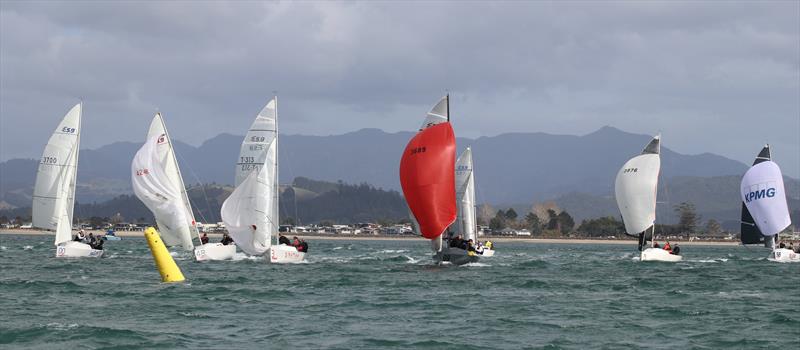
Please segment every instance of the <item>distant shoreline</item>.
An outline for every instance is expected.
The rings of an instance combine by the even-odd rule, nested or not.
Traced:
[[[608,239],[564,238],[517,238],[497,236],[482,236],[480,240],[490,240],[494,242],[505,243],[517,242],[522,243],[571,244],[583,244],[636,245],[637,241],[633,239],[628,240]],[[295,236],[309,240],[359,240],[382,241],[422,241],[423,239],[417,236],[390,236],[382,235],[378,236],[368,235],[338,235],[316,234],[304,234],[288,233],[287,236]],[[737,246],[741,244],[737,241],[697,241],[671,240],[671,242],[683,245],[731,246]],[[0,235],[52,236],[53,232],[25,229],[6,229],[0,231]],[[143,237],[142,231],[119,231],[115,234],[120,237]],[[86,230],[90,233],[104,235],[106,231],[94,230]],[[223,235],[219,233],[208,233],[209,238],[218,238]]]

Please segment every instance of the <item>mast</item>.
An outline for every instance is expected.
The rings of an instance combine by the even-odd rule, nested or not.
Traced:
[[[163,130],[171,152],[171,158],[174,166],[177,172],[180,183],[181,192],[184,203],[184,208],[188,211],[189,217],[191,220],[190,231],[192,231],[197,238],[199,243],[202,245],[202,241],[196,226],[196,222],[191,205],[189,201],[188,195],[176,157],[176,153],[163,118],[160,112],[157,112]]]
[[[71,169],[71,182],[68,189],[68,198],[71,197],[69,205],[68,217],[69,221],[69,229],[71,232],[72,226],[72,222],[74,213],[77,176],[78,161],[79,157],[80,139],[81,130],[82,112],[83,107],[81,100],[80,105],[80,112],[78,117],[77,140],[75,145],[74,154],[75,159],[73,169]]]
[[[279,135],[278,128],[278,107],[277,94],[273,96],[275,103],[275,170],[274,189],[273,193],[274,199],[273,220],[274,230],[271,235],[270,239],[275,238],[275,243],[277,246],[278,233],[280,225],[279,222],[279,200],[280,196],[279,191],[279,166],[278,139]]]
[[[448,123],[450,120],[450,111],[449,96],[449,92],[446,96],[446,102],[447,118]]]

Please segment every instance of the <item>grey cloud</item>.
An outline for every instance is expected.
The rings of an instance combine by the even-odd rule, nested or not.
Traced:
[[[628,131],[652,134],[661,131],[669,148],[688,153],[713,152],[749,163],[763,142],[772,142],[785,172],[800,177],[800,4],[793,2],[499,2],[109,2],[2,2],[0,6],[0,124],[0,158],[37,157],[44,139],[70,105],[82,97],[86,102],[84,145],[92,147],[120,140],[140,140],[154,109],[163,111],[174,137],[195,144],[221,132],[242,133],[274,89],[279,91],[282,131],[297,134],[333,134],[372,126],[390,131],[414,129],[428,108],[448,89],[453,93],[454,122],[458,134],[472,137],[518,131],[583,134],[609,124]]]

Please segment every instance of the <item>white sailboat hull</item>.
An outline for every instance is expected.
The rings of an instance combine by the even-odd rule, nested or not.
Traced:
[[[444,262],[449,262],[455,265],[463,265],[469,263],[473,263],[479,261],[480,257],[479,255],[470,255],[466,250],[457,248],[449,247],[443,247],[441,251],[436,253],[433,257],[434,261],[438,264]]]
[[[195,257],[197,261],[209,261],[228,260],[233,258],[236,252],[236,245],[232,244],[228,245],[224,245],[221,243],[206,243],[195,248],[194,251]]]
[[[292,246],[290,246],[283,244],[278,245],[274,245],[270,247],[270,262],[275,263],[298,263],[304,261],[306,253],[302,252],[298,252],[296,248]]]
[[[488,248],[484,248],[482,251],[481,257],[493,257],[495,252],[493,249]]]
[[[795,252],[790,249],[782,248],[777,248],[772,251],[768,259],[772,261],[783,262],[800,262],[800,254]]]
[[[103,250],[92,249],[88,244],[83,243],[75,241],[70,241],[57,245],[56,250],[56,257],[61,258],[72,258],[91,257],[98,258],[102,256],[104,252]]]
[[[659,248],[648,248],[643,250],[641,254],[641,261],[652,261],[673,262],[677,262],[682,260],[682,256],[673,254],[663,249]]]

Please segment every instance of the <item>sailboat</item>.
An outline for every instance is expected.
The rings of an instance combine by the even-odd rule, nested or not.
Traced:
[[[660,261],[675,262],[683,260],[680,255],[672,254],[668,251],[654,246],[654,238],[658,181],[660,169],[660,135],[656,135],[648,144],[640,154],[627,161],[618,172],[615,182],[615,194],[617,203],[623,218],[626,234],[639,237],[640,261]],[[648,239],[651,243],[650,247],[646,247]]]
[[[174,150],[161,114],[157,112],[150,125],[146,141],[136,154],[131,165],[132,177],[132,186],[136,195],[153,214],[156,220],[162,240],[169,246],[178,246],[188,251],[194,250],[196,261],[231,259],[235,254],[237,248],[233,245],[223,245],[219,243],[210,243],[202,244]],[[195,248],[193,242],[195,236],[201,244]]]
[[[455,168],[456,200],[458,207],[456,222],[452,226],[454,236],[461,236],[464,241],[472,240],[476,245],[478,241],[477,229],[476,210],[475,183],[471,148],[467,147],[457,159]],[[452,247],[445,247],[442,260],[447,261],[455,261],[461,259],[461,257],[471,255],[463,249]],[[476,253],[481,257],[492,257],[495,251],[489,247],[482,247]],[[475,260],[470,257],[470,261]]]
[[[791,224],[782,175],[780,168],[771,158],[771,149],[767,143],[758,154],[752,166],[744,175],[741,184],[742,205],[741,224],[741,238],[742,244],[763,244],[768,248],[772,249],[769,259],[776,261],[800,261],[800,255],[790,249],[782,248],[776,246],[778,234]]]
[[[402,155],[400,163],[400,182],[408,206],[415,220],[421,235],[431,241],[434,253],[433,260],[438,263],[454,256],[455,252],[451,255],[449,247],[443,247],[443,234],[451,224],[455,222],[457,214],[455,180],[455,136],[449,120],[449,95],[442,98],[427,115],[419,131],[408,143]],[[469,255],[465,254],[449,261],[455,264],[463,264],[472,261],[477,261],[478,257]]]
[[[78,103],[67,113],[50,138],[45,148],[39,165],[34,189],[32,207],[33,226],[43,229],[55,231],[56,257],[99,257],[103,255],[103,250],[94,249],[88,244],[72,240],[71,230],[75,200],[76,181],[80,142],[80,129],[82,113],[82,103]]]
[[[278,144],[277,111],[277,97],[273,97],[257,116],[247,133],[241,147],[238,161],[236,166],[235,189],[222,205],[221,213],[222,219],[232,239],[248,255],[263,255],[268,253],[271,263],[292,263],[304,261],[306,252],[298,252],[296,247],[277,243],[279,224]],[[272,242],[273,237],[277,242]]]

